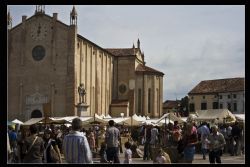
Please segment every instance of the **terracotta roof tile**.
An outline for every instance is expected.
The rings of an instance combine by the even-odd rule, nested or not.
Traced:
[[[178,106],[179,103],[180,105],[180,101],[176,100],[178,101],[170,100],[168,100],[163,103],[163,108],[168,109],[177,108]]]
[[[151,73],[157,73],[163,75],[165,74],[159,71],[144,65],[140,64],[139,64],[136,69],[137,74],[138,73],[142,72]]]
[[[229,92],[240,91],[244,91],[244,84],[245,78],[228,78],[226,79],[208,80],[202,81],[189,92],[188,94],[195,94],[212,93],[216,93]]]

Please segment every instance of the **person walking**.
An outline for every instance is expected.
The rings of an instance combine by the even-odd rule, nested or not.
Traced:
[[[218,127],[217,125],[213,125],[211,128],[212,132],[209,136],[208,138],[209,142],[208,141],[209,145],[209,162],[214,164],[216,159],[216,163],[221,163],[221,161],[222,149],[223,149],[225,144],[226,144],[224,137],[219,131],[218,133]]]
[[[19,163],[22,163],[23,161],[23,159],[25,155],[23,149],[23,147],[25,140],[29,135],[29,131],[26,129],[24,129],[21,125],[20,131],[21,129],[21,135],[19,136],[17,142],[18,140],[18,151],[19,159]]]
[[[120,163],[119,156],[119,147],[120,131],[115,127],[114,126],[114,120],[109,120],[109,126],[107,130],[106,131],[105,137],[105,141],[107,145],[107,152],[106,150],[107,156],[107,160],[109,161],[113,161],[113,163]]]
[[[44,143],[42,138],[37,135],[38,131],[38,128],[36,124],[34,124],[29,127],[30,132],[30,136],[26,138],[24,142],[22,151],[24,151],[24,157],[23,162],[26,163],[42,163],[42,160],[44,148]]]
[[[95,135],[92,129],[89,133],[88,140],[90,147],[91,151],[94,152],[96,147],[95,140]]]
[[[228,125],[227,130],[227,138],[228,136],[227,140],[225,137],[227,148],[228,146],[228,152],[232,157],[233,155],[233,147],[234,147],[233,143],[235,142],[232,136],[231,130],[232,132],[232,126]]]
[[[85,135],[81,132],[80,131],[82,128],[82,122],[79,118],[75,118],[72,122],[72,130],[64,137],[63,144],[63,151],[65,159],[67,163],[93,163],[92,157],[92,153],[87,139]]]
[[[13,127],[11,126],[7,127],[9,128],[9,134],[8,132],[9,137],[10,145],[11,150],[14,151],[17,147],[17,134]]]
[[[233,127],[232,126],[232,130],[231,133],[233,138],[235,142],[234,141],[235,145],[233,147],[233,153],[232,155],[238,156],[240,153],[240,145],[241,141],[240,143],[241,137],[241,130],[237,121],[236,121]]]
[[[144,131],[144,141],[145,139],[144,146],[144,151],[143,160],[150,160],[151,156],[150,152],[151,153],[150,141],[151,139],[151,127],[150,125],[146,125],[146,127]]]
[[[47,163],[62,163],[60,151],[57,143],[54,139],[51,138],[51,133],[53,132],[49,129],[46,129],[44,132],[44,149],[45,147],[44,154],[44,162]]]
[[[185,128],[183,136],[184,148],[183,152],[184,156],[184,162],[187,163],[192,163],[192,162],[194,158],[195,150],[195,146],[198,142],[198,136],[196,132],[197,131],[193,131],[194,127],[193,129],[193,125],[194,124],[191,123],[187,124],[186,129]]]
[[[156,125],[155,124],[151,130],[151,134],[150,143],[153,148],[155,148],[157,146],[158,142],[158,135],[159,133],[157,127],[156,129]]]
[[[208,127],[206,122],[203,122],[201,126],[197,129],[197,133],[202,137],[200,137],[201,143],[201,150],[203,157],[204,161],[206,159],[206,155],[208,147],[208,136],[210,135],[210,131]]]
[[[206,158],[206,155],[208,151],[208,135],[207,134],[203,134],[202,136],[201,134],[201,151],[203,156],[203,160],[207,159]]]

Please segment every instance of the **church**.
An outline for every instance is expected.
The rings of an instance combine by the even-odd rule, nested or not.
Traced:
[[[12,18],[9,11],[7,15],[8,37],[7,46],[8,52],[8,120],[12,120],[16,118],[25,121],[31,118],[37,118],[46,116],[57,117],[72,116],[76,115],[81,116],[94,116],[95,113],[99,115],[105,115],[109,114],[113,117],[120,117],[122,112],[125,117],[135,114],[148,116],[154,118],[159,118],[162,114],[163,90],[163,79],[164,73],[146,66],[144,55],[140,48],[140,42],[138,38],[137,45],[129,48],[103,48],[93,42],[78,34],[77,27],[78,14],[74,5],[70,15],[70,26],[58,20],[58,14],[54,12],[52,16],[45,14],[45,5],[36,5],[36,9],[34,15],[30,17],[22,16],[22,22],[14,27],[12,27]],[[88,105],[87,109],[83,112],[79,112],[76,107],[81,101],[80,97],[78,93],[78,87],[82,84],[86,93],[83,97],[83,101]]]

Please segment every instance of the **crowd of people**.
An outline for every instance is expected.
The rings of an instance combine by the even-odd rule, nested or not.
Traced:
[[[161,127],[155,124],[144,124],[140,127],[130,129],[127,127],[117,126],[113,120],[110,120],[107,127],[93,126],[87,130],[82,126],[82,122],[78,117],[72,120],[72,125],[68,128],[65,126],[50,126],[42,127],[35,124],[28,127],[29,129],[21,126],[17,133],[14,128],[9,126],[7,138],[8,163],[63,163],[63,156],[66,163],[93,163],[93,157],[100,156],[100,163],[125,163],[129,164],[133,163],[133,157],[140,158],[144,160],[151,160],[155,163],[173,163],[172,157],[165,151],[163,146],[168,147],[175,147],[178,153],[179,163],[192,163],[195,153],[201,152],[205,161],[208,153],[209,163],[221,163],[221,156],[225,153],[230,153],[233,157],[244,153],[243,130],[236,121],[233,126],[224,124],[218,127],[218,125],[213,125],[210,127],[208,123],[204,122],[198,127],[195,122],[180,124],[176,121]],[[121,138],[123,134],[128,140],[122,144],[125,148],[123,152]],[[122,152],[124,155],[124,162],[120,161],[119,156]],[[143,152],[138,148],[143,145]],[[99,141],[101,137],[102,141]]]

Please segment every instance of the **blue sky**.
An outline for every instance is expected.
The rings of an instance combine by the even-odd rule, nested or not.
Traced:
[[[197,5],[193,6],[177,5],[156,5],[152,6],[148,5],[130,5],[126,6],[112,5],[75,5],[78,15],[78,33],[100,46],[104,48],[125,48],[132,47],[139,37],[141,44],[141,48],[145,54],[146,65],[156,69],[165,73],[164,78],[164,90],[163,100],[180,99],[186,95],[195,86],[202,80],[206,80],[226,78],[241,77],[245,76],[245,5],[209,5],[205,6]],[[35,5],[12,5],[8,7],[13,18],[13,26],[20,23],[23,15],[32,16],[35,11]],[[67,24],[70,22],[70,12],[73,5],[45,5],[45,13],[51,16],[54,13],[58,13],[58,19]]]

